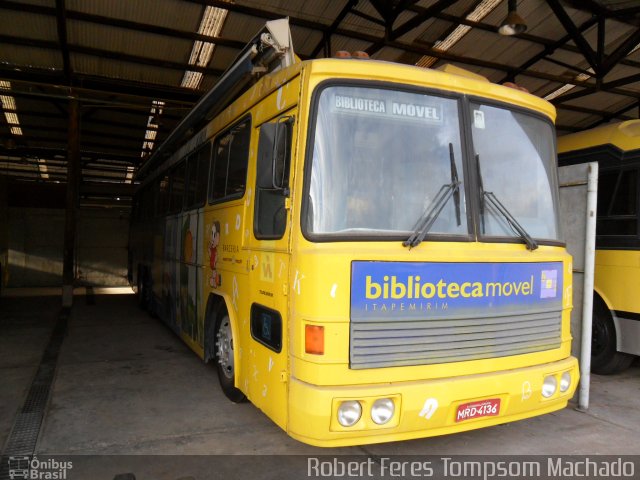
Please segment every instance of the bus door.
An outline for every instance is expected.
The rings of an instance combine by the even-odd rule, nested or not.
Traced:
[[[252,402],[261,409],[284,429],[287,421],[288,337],[288,308],[287,283],[290,258],[288,251],[291,224],[289,190],[290,167],[294,113],[291,109],[287,114],[262,125],[258,130],[258,155],[253,207],[253,222],[249,245],[250,321],[250,341],[249,357],[246,365],[248,377],[248,395]]]

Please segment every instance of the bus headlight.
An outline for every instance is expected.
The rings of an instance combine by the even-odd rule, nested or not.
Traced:
[[[543,397],[548,398],[552,396],[556,392],[557,386],[557,382],[556,377],[552,375],[545,377],[542,388],[541,392]]]
[[[357,423],[361,417],[362,412],[362,408],[361,404],[357,401],[346,401],[342,402],[338,408],[337,415],[338,422],[344,427],[350,427]]]
[[[560,382],[560,387],[559,385],[560,392],[565,392],[570,388],[571,384],[571,374],[568,372],[564,372],[561,377]]]
[[[381,425],[385,424],[393,417],[395,409],[394,403],[391,399],[383,398],[384,399],[379,399],[374,402],[371,409],[371,418],[376,424]]]

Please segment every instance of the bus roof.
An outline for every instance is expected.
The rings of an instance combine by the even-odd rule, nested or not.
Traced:
[[[588,130],[559,137],[557,142],[558,146],[558,152],[561,153],[584,149],[595,146],[608,145],[612,145],[624,151],[637,150],[640,146],[640,120],[630,120],[627,121],[609,124],[601,126]]]
[[[320,77],[319,81],[332,78],[342,78],[367,79],[432,88],[448,92],[457,92],[490,99],[533,110],[547,117],[554,123],[556,116],[555,107],[547,101],[529,93],[490,82],[482,76],[468,73],[462,69],[452,68],[440,70],[424,68],[410,65],[374,60],[350,59],[317,59],[303,62],[303,68],[309,69],[311,74]]]
[[[172,155],[165,160],[143,183],[147,182],[182,158],[206,138],[210,138],[222,129],[235,121],[257,102],[297,76],[304,70],[312,88],[323,81],[333,79],[371,80],[436,89],[446,93],[456,92],[505,103],[537,112],[555,122],[556,110],[552,104],[534,95],[512,88],[489,82],[486,78],[458,68],[429,69],[410,65],[367,59],[342,59],[334,58],[300,61],[296,58],[293,64],[264,76],[248,89],[204,127],[200,131],[199,139],[193,138],[175,149]]]

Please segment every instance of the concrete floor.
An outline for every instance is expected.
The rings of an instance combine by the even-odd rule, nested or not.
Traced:
[[[56,376],[36,449],[38,455],[74,455],[76,478],[103,478],[111,480],[116,473],[134,472],[137,478],[222,478],[243,468],[243,478],[300,478],[300,473],[306,473],[306,457],[271,457],[275,455],[372,455],[381,457],[391,455],[481,455],[640,454],[640,366],[637,361],[626,373],[608,377],[592,376],[591,407],[587,413],[580,413],[571,408],[552,414],[506,425],[459,434],[420,440],[340,449],[320,449],[297,442],[289,437],[249,403],[234,405],[227,401],[220,391],[215,370],[202,362],[165,326],[138,309],[133,295],[115,295],[96,295],[94,305],[81,296],[76,299],[58,361]],[[5,444],[15,417],[23,402],[56,319],[60,304],[59,296],[7,298],[0,300],[0,446]],[[176,457],[145,457],[149,455],[212,455],[254,454],[250,461],[243,457],[189,457],[187,462]],[[211,463],[215,458],[217,475],[212,475]]]

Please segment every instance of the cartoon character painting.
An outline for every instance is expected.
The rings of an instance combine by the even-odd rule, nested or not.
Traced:
[[[214,288],[217,288],[220,284],[220,277],[216,269],[218,257],[217,247],[219,243],[220,239],[220,223],[216,220],[211,226],[210,239],[208,245],[209,254],[210,260],[211,275],[209,278],[209,285]]]

